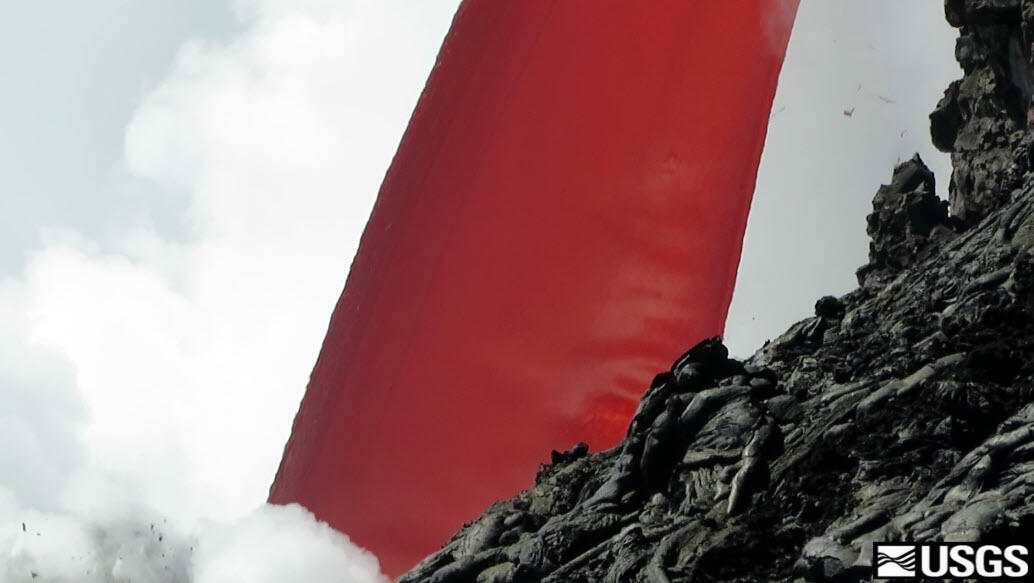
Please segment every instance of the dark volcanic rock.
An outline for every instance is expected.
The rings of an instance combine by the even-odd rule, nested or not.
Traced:
[[[874,274],[894,273],[913,264],[941,247],[942,243],[955,237],[955,230],[951,225],[948,215],[948,203],[936,197],[934,175],[917,155],[910,160],[896,167],[890,184],[882,186],[873,200],[874,210],[867,218],[867,232],[871,239],[869,257],[869,264],[858,270],[859,283],[863,285]]]
[[[950,200],[952,212],[962,224],[970,227],[1008,200],[1011,192],[1029,166],[1029,160],[1016,160],[1015,155],[1031,115],[1032,74],[1030,65],[1031,43],[1031,27],[1034,23],[1034,6],[1027,0],[947,0],[946,11],[949,22],[961,29],[956,48],[956,56],[965,73],[962,79],[951,84],[931,116],[931,133],[934,145],[943,151],[952,153],[953,170]]]
[[[872,540],[1033,541],[1034,528],[1034,176],[1029,171],[1033,139],[1026,129],[1030,96],[1029,31],[1034,0],[948,0],[946,13],[961,32],[957,54],[966,76],[951,87],[931,118],[935,143],[953,153],[955,172],[950,189],[952,217],[934,195],[933,176],[918,157],[896,168],[891,183],[878,191],[868,223],[872,244],[869,263],[860,273],[862,287],[840,298],[820,298],[815,317],[798,323],[743,363],[732,360],[718,338],[700,343],[653,381],[620,446],[589,455],[583,446],[554,454],[527,492],[495,504],[399,581],[436,583],[795,581],[868,581]]]

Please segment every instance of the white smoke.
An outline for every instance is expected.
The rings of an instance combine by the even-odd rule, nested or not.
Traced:
[[[175,239],[164,238],[144,215],[127,227],[117,248],[102,247],[74,232],[46,230],[24,273],[0,281],[0,528],[0,581],[358,582],[381,580],[376,560],[298,507],[269,507],[263,503],[333,307],[381,180],[458,2],[410,0],[294,3],[252,0],[235,4],[244,30],[226,44],[194,39],[184,45],[169,76],[146,94],[126,130],[125,169],[183,203],[186,233]]]
[[[351,544],[347,537],[316,521],[311,514],[298,505],[274,506],[266,505],[230,523],[202,525],[187,535],[165,520],[136,513],[133,520],[90,521],[76,515],[24,511],[21,522],[5,527],[0,539],[11,552],[0,565],[0,579],[11,583],[126,583],[133,582],[156,583],[275,583],[293,581],[312,583],[386,583],[375,557]]]

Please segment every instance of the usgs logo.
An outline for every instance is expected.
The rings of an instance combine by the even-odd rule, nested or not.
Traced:
[[[943,577],[966,578],[977,576],[983,578],[1018,578],[1027,576],[1029,571],[1030,549],[1023,545],[1000,546],[987,544],[963,543],[873,543],[874,578],[883,579],[926,577],[939,578]]]

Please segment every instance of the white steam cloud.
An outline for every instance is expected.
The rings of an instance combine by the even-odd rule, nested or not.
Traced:
[[[138,513],[129,521],[89,521],[80,516],[23,511],[23,522],[0,533],[0,541],[11,551],[0,566],[0,577],[4,582],[103,583],[115,582],[172,583],[282,582],[301,581],[308,583],[386,583],[387,578],[380,574],[377,560],[373,555],[354,546],[347,537],[316,521],[310,513],[298,505],[280,506],[265,505],[230,523],[204,525],[185,535],[164,519],[142,520],[146,515]]]
[[[182,200],[188,232],[175,240],[161,236],[148,216],[140,216],[113,250],[72,232],[48,230],[23,273],[0,281],[0,530],[0,582],[381,582],[377,560],[298,507],[266,507],[264,500],[328,320],[379,185],[458,1],[372,0],[291,3],[261,0],[235,3],[244,30],[225,44],[193,40],[183,46],[171,73],[145,96],[126,131],[125,164],[131,173]]]

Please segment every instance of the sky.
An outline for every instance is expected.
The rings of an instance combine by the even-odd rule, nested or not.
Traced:
[[[274,508],[263,503],[327,324],[376,192],[457,5],[457,0],[152,0],[6,2],[0,9],[0,224],[6,235],[0,251],[0,480],[0,581],[287,581],[381,581],[375,558],[296,507]],[[727,330],[732,352],[743,357],[810,311],[817,297],[854,288],[854,269],[866,261],[865,217],[879,183],[888,181],[894,164],[919,151],[935,170],[942,193],[950,170],[947,157],[930,148],[925,118],[958,69],[951,57],[955,33],[944,24],[939,0],[803,0],[776,98]]]
[[[934,172],[939,196],[946,199],[951,169],[949,156],[934,149],[930,142],[928,116],[950,82],[962,76],[953,56],[957,32],[945,23],[942,0],[803,0],[798,12],[776,94],[745,237],[736,287],[726,326],[726,341],[732,353],[743,358],[799,320],[812,315],[815,301],[825,295],[841,295],[857,287],[854,271],[867,262],[868,244],[864,221],[879,185],[890,181],[893,167],[918,153]]]

